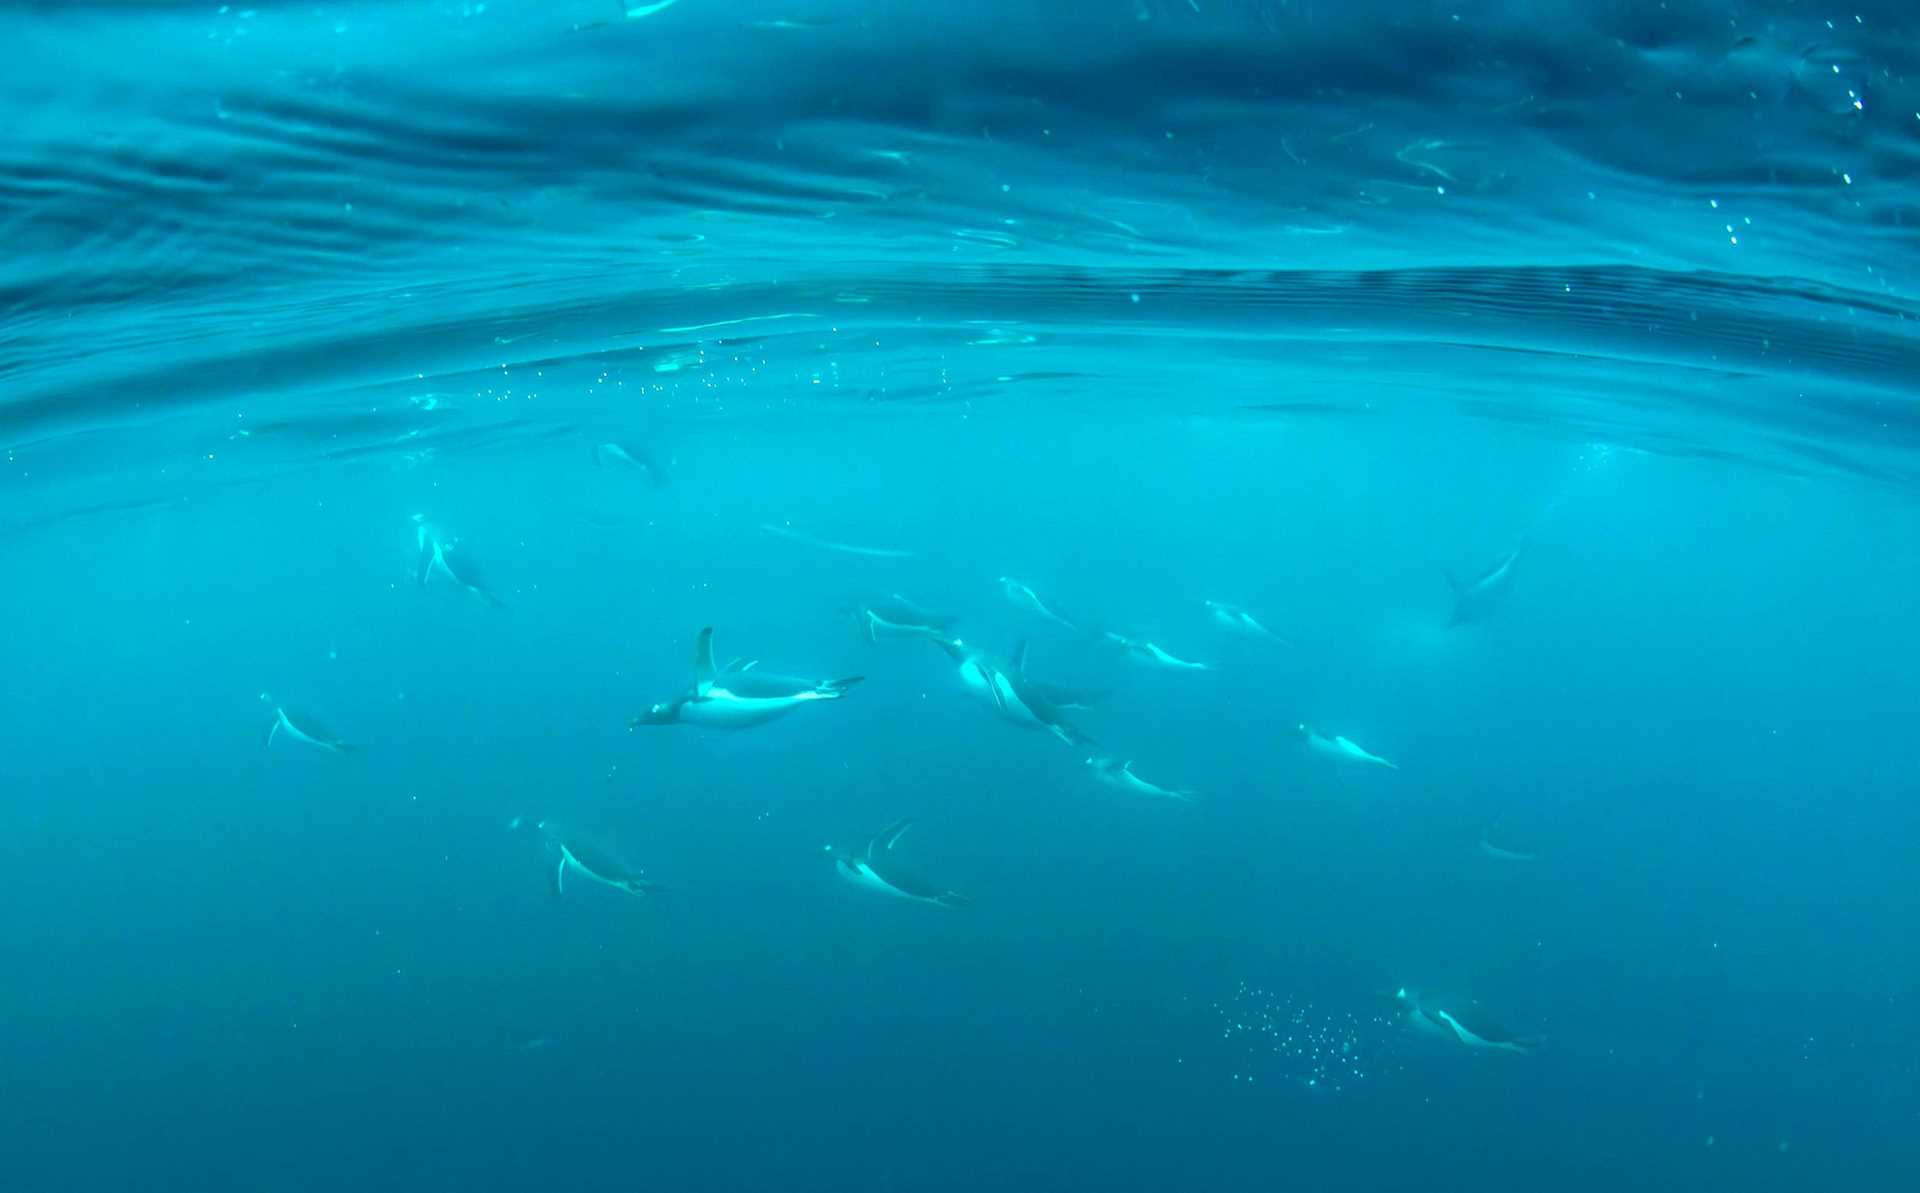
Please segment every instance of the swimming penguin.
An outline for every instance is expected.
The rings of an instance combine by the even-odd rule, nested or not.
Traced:
[[[1006,597],[1014,604],[1075,632],[1080,632],[1080,627],[1048,606],[1032,588],[1008,576],[1001,576],[998,581]]]
[[[447,536],[443,530],[424,515],[416,513],[412,517],[416,530],[418,557],[416,577],[419,585],[425,587],[432,578],[439,576],[476,596],[494,608],[505,609],[505,604],[489,587],[475,560],[467,553],[456,553],[457,539]]]
[[[1296,732],[1312,749],[1342,760],[1358,762],[1398,770],[1397,764],[1369,752],[1346,737],[1325,734],[1304,724],[1296,726]]]
[[[1191,802],[1197,797],[1193,791],[1163,788],[1133,773],[1131,761],[1122,761],[1109,757],[1096,755],[1087,758],[1086,762],[1100,782],[1131,794],[1168,798],[1183,802]]]
[[[1450,571],[1445,574],[1454,595],[1454,606],[1448,621],[1449,627],[1457,627],[1479,620],[1498,605],[1512,586],[1515,564],[1525,545],[1523,541],[1485,573],[1469,583],[1463,583]]]
[[[725,671],[714,666],[712,647],[713,628],[707,626],[698,635],[695,656],[695,681],[693,687],[674,700],[658,703],[630,721],[629,728],[680,723],[722,728],[742,728],[763,724],[810,702],[838,699],[864,677],[856,676],[822,682],[755,671],[753,661],[731,663]]]
[[[1191,661],[1175,656],[1155,643],[1142,639],[1136,639],[1107,630],[1103,635],[1108,641],[1122,648],[1130,657],[1144,664],[1170,669],[1202,672],[1216,670],[1213,664]]]
[[[1498,819],[1483,832],[1479,842],[1480,851],[1487,856],[1505,861],[1516,862],[1530,862],[1538,859],[1536,853],[1515,849],[1503,843],[1503,837],[1500,831],[1500,821]]]
[[[664,467],[647,452],[635,446],[613,442],[605,442],[594,445],[594,462],[599,467],[624,469],[645,474],[656,487],[665,487],[670,479]]]
[[[553,856],[552,888],[555,895],[564,895],[569,874],[579,880],[601,884],[634,896],[644,897],[659,891],[658,885],[645,878],[644,872],[627,865],[616,852],[588,837],[567,831],[550,821],[542,819],[532,824]],[[525,827],[523,818],[516,817],[508,826],[513,829]]]
[[[327,729],[320,721],[302,710],[291,710],[276,702],[269,693],[260,693],[260,701],[272,709],[274,720],[267,735],[266,742],[270,747],[278,737],[284,736],[291,740],[338,754],[350,753],[358,749]]]
[[[1207,600],[1205,605],[1214,621],[1239,634],[1263,639],[1281,645],[1292,645],[1288,640],[1265,626],[1246,610],[1217,601]]]
[[[1409,1023],[1420,1031],[1447,1039],[1469,1048],[1527,1054],[1537,1049],[1544,1041],[1544,1036],[1515,1034],[1492,1021],[1476,1003],[1471,1001],[1445,1002],[1432,999],[1402,987],[1394,995],[1405,1011]]]
[[[1018,725],[1046,730],[1070,745],[1090,746],[1096,743],[1063,719],[1060,709],[1048,701],[1041,691],[1024,678],[1026,643],[1019,645],[1012,661],[1002,660],[961,640],[941,637],[933,640],[957,664],[960,678],[969,691],[992,706],[1002,716]]]
[[[927,883],[900,863],[894,851],[899,840],[911,826],[912,820],[902,819],[891,824],[867,841],[862,849],[854,851],[827,849],[835,854],[836,869],[844,878],[864,888],[899,898],[953,908],[966,907],[971,901],[963,896]]]
[[[944,637],[950,632],[958,618],[925,610],[897,593],[887,597],[858,603],[854,610],[861,629],[870,642],[881,638]]]

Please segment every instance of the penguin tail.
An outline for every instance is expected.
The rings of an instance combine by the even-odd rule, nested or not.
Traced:
[[[850,689],[864,680],[865,676],[852,676],[823,682],[817,690],[821,695],[830,698],[838,698],[844,695]]]

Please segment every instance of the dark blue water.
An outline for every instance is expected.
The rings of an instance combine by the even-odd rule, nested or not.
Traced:
[[[27,1190],[619,1190],[1908,1189],[1920,1178],[1920,893],[1920,621],[1920,20],[1904,5],[1449,4],[1116,0],[1085,4],[496,0],[486,3],[0,6],[0,753],[8,831],[0,834],[0,1188]],[[861,682],[747,728],[629,724],[655,706],[721,715],[767,675]],[[860,609],[918,603],[1005,688],[985,698],[929,635],[873,639]],[[755,666],[696,681],[696,633],[713,626],[716,660]],[[1020,724],[1042,682],[1091,698]],[[1469,585],[1517,549],[1510,571],[1463,604],[1447,577]],[[1029,586],[1058,619],[1008,598],[1002,576]],[[1105,758],[1160,790],[1101,782]],[[899,886],[854,882],[869,859]]]

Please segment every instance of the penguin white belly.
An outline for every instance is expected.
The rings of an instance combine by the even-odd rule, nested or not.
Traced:
[[[996,671],[970,659],[958,669],[963,683],[972,695],[1009,719],[1025,725],[1039,726],[1043,724],[1019,698],[1008,681]]]
[[[1021,700],[1010,681],[1003,675],[996,673],[991,677],[991,682],[998,692],[997,705],[1009,719],[1021,724],[1037,727],[1050,727],[1027,706]]]
[[[1126,789],[1138,795],[1185,800],[1187,796],[1160,787],[1129,772],[1122,772],[1121,782]]]
[[[565,846],[561,846],[563,871],[577,875],[581,879],[624,890],[620,884],[606,878],[582,864]]]
[[[276,726],[269,736],[269,744],[272,744],[273,737],[283,733],[295,741],[330,751],[337,749],[333,743],[315,738],[302,731],[291,722],[283,711],[276,710]]]
[[[1443,1010],[1434,1012],[1462,1043],[1469,1047],[1502,1050],[1519,1053],[1525,1050],[1510,1042],[1489,1040],[1476,1034],[1462,1025],[1458,1020]]]
[[[841,874],[856,885],[879,893],[906,900],[914,900],[914,897],[885,882],[870,866],[863,862],[840,859],[836,864]]]
[[[931,637],[935,634],[929,627],[892,622],[869,610],[867,616],[870,638],[894,638]]]
[[[703,699],[690,701],[681,707],[679,719],[687,723],[715,727],[744,727],[764,723],[786,714],[810,695],[770,698],[743,698],[715,689],[709,691]]]

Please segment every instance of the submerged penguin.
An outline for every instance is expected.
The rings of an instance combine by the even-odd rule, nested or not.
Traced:
[[[657,487],[665,487],[669,482],[668,473],[662,465],[643,449],[633,445],[614,442],[605,442],[594,445],[594,463],[601,468],[616,468],[643,473]]]
[[[1258,638],[1281,645],[1292,645],[1287,639],[1268,628],[1247,611],[1235,606],[1208,599],[1205,603],[1210,615],[1217,623],[1238,634]]]
[[[1102,783],[1131,794],[1173,799],[1182,802],[1192,802],[1197,795],[1189,790],[1164,788],[1140,777],[1132,769],[1132,762],[1097,755],[1085,759],[1096,778]]]
[[[877,642],[880,638],[905,638],[922,637],[935,639],[947,636],[958,618],[922,609],[898,593],[887,597],[858,603],[854,610],[858,623],[868,640]]]
[[[503,609],[507,606],[490,588],[476,561],[466,552],[455,552],[459,542],[422,514],[417,513],[411,516],[416,527],[417,559],[416,580],[424,588],[435,576],[440,577],[473,594],[491,607]]]
[[[1471,1049],[1501,1051],[1527,1055],[1545,1042],[1542,1036],[1515,1033],[1497,1024],[1473,1001],[1452,1002],[1436,1000],[1402,987],[1394,994],[1405,1012],[1409,1023],[1419,1031],[1446,1039]]]
[[[1214,664],[1190,661],[1174,655],[1157,644],[1143,639],[1137,639],[1107,630],[1103,636],[1110,642],[1120,647],[1132,658],[1144,664],[1169,669],[1203,672],[1215,670]]]
[[[823,681],[781,676],[755,670],[753,661],[731,663],[725,671],[714,666],[712,646],[713,629],[707,626],[698,635],[695,656],[695,680],[692,687],[675,699],[658,703],[630,721],[629,728],[680,723],[721,728],[743,728],[763,724],[810,702],[838,699],[864,678],[859,676]]]
[[[1371,753],[1344,736],[1326,734],[1301,723],[1296,728],[1297,733],[1311,749],[1341,760],[1379,766],[1394,770],[1400,769],[1397,764],[1377,755]]]
[[[1014,604],[1077,633],[1081,630],[1076,623],[1050,608],[1032,588],[1008,576],[1001,576],[998,581],[1006,597]]]
[[[530,827],[539,833],[543,842],[553,856],[552,889],[555,895],[564,895],[568,877],[607,886],[633,896],[644,897],[657,892],[660,887],[644,877],[644,871],[631,867],[613,850],[589,837],[568,831],[545,819],[533,823]],[[509,825],[510,830],[528,827],[523,818],[515,818]]]
[[[1537,853],[1516,848],[1509,844],[1501,830],[1501,821],[1497,820],[1482,832],[1479,843],[1479,849],[1486,856],[1509,862],[1530,862],[1538,859]]]
[[[274,714],[274,720],[267,734],[266,742],[269,747],[280,737],[338,754],[350,753],[358,748],[331,731],[319,720],[303,710],[292,710],[280,704],[268,693],[260,693],[261,702],[271,708]]]
[[[929,883],[901,864],[894,850],[900,839],[911,826],[912,820],[901,818],[865,842],[864,847],[856,851],[836,850],[831,845],[837,871],[845,878],[863,888],[894,897],[952,908],[970,906],[968,898]]]
[[[1512,586],[1515,565],[1525,545],[1523,541],[1479,577],[1464,584],[1450,571],[1445,574],[1454,595],[1454,605],[1448,621],[1448,627],[1458,627],[1481,619],[1501,602]]]
[[[961,640],[941,637],[933,640],[956,664],[961,680],[968,690],[990,705],[1005,719],[1026,727],[1044,729],[1069,745],[1090,746],[1096,744],[1062,717],[1060,707],[1050,702],[1040,686],[1030,683],[1025,676],[1026,645],[1022,642],[1012,661],[1002,660]]]

